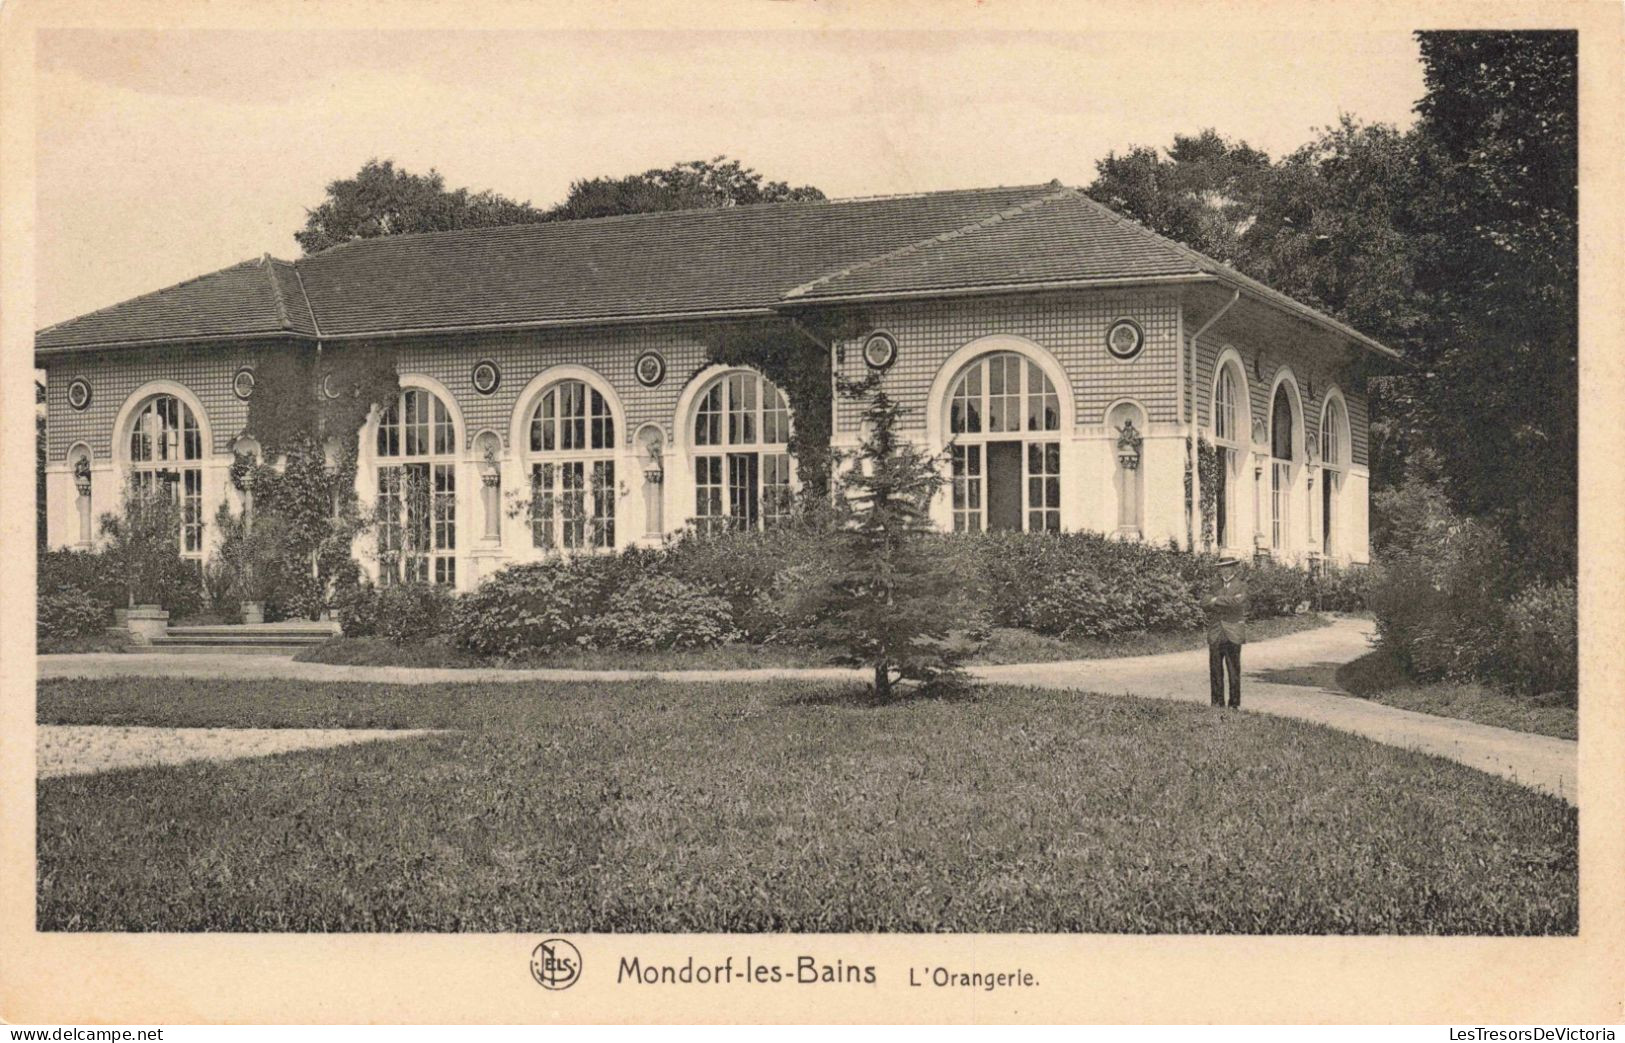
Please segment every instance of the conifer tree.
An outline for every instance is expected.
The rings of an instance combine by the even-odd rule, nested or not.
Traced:
[[[804,621],[804,633],[821,645],[873,670],[873,694],[880,701],[891,699],[895,682],[904,679],[940,683],[960,678],[959,664],[972,647],[965,636],[973,617],[971,598],[942,555],[929,520],[929,504],[943,484],[939,461],[899,435],[899,422],[906,413],[881,387],[877,375],[860,382],[842,381],[840,389],[844,397],[863,401],[864,438],[839,486],[838,508],[842,521],[833,553],[793,601],[792,615]]]

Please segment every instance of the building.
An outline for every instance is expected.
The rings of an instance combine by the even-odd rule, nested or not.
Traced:
[[[413,520],[430,538],[404,555],[402,574],[466,588],[501,565],[558,551],[630,546],[694,525],[773,525],[797,480],[789,402],[760,372],[713,363],[704,331],[741,320],[784,319],[785,351],[814,352],[847,377],[879,368],[889,392],[912,410],[913,435],[944,457],[951,479],[933,510],[943,529],[1092,530],[1201,547],[1204,521],[1217,551],[1358,564],[1368,560],[1367,413],[1361,357],[1394,352],[1343,324],[1125,219],[1068,187],[1047,185],[653,214],[360,240],[291,263],[264,256],[39,331],[35,359],[48,375],[48,540],[53,547],[89,546],[99,514],[117,509],[126,478],[167,481],[186,506],[182,554],[209,555],[208,521],[228,496],[234,452],[256,449],[243,435],[256,362],[268,352],[368,342],[393,352],[402,394],[362,431],[357,493],[395,521],[367,539],[399,542],[407,478],[433,490],[431,515]],[[854,403],[834,402],[832,445],[849,448],[861,438]],[[859,332],[822,343],[814,333],[843,316],[862,320]],[[504,509],[520,489],[535,492],[531,511]],[[1200,466],[1206,441],[1217,466]]]

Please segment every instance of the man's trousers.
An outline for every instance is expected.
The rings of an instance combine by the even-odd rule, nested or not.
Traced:
[[[1239,644],[1222,640],[1209,645],[1210,685],[1210,701],[1215,707],[1224,705],[1225,673],[1229,675],[1229,706],[1234,708],[1240,705],[1240,656],[1241,648]]]

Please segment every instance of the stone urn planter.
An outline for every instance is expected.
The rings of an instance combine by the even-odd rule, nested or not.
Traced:
[[[128,628],[137,643],[145,644],[150,643],[153,638],[161,638],[167,636],[169,613],[157,605],[138,605],[128,610],[127,623]]]
[[[247,624],[260,624],[264,622],[264,607],[263,602],[255,601],[243,601],[241,605],[242,623]]]

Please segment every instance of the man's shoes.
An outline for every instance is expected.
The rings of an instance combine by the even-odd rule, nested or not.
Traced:
[[[1229,703],[1229,709],[1239,709],[1240,705],[1239,701],[1233,701]]]

